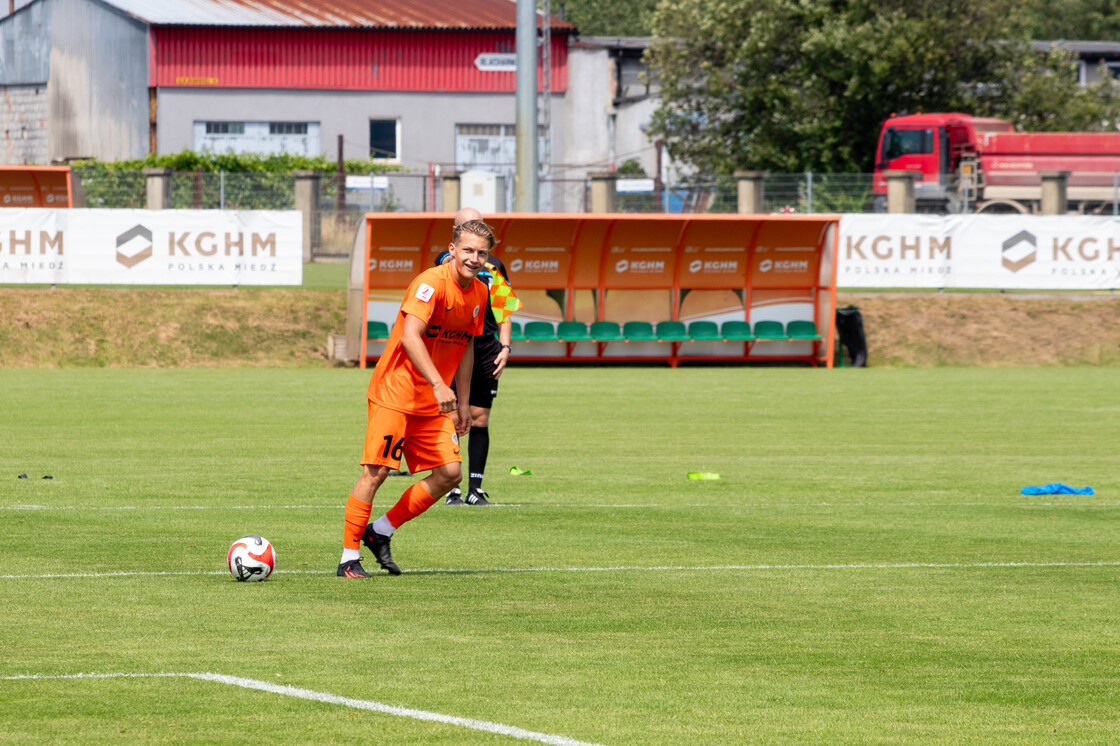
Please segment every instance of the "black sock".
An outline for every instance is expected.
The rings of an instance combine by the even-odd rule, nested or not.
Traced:
[[[469,489],[481,489],[489,448],[489,438],[488,427],[471,427],[468,447],[469,463]]]

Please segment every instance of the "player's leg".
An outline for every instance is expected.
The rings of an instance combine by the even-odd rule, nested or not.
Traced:
[[[371,524],[366,527],[361,540],[374,554],[381,566],[395,575],[401,572],[391,555],[390,540],[396,530],[406,523],[424,512],[436,502],[437,498],[462,479],[459,441],[450,417],[445,414],[436,417],[410,418],[405,447],[407,461],[417,471],[431,470],[430,474],[407,489],[393,507]]]
[[[359,550],[372,510],[372,502],[379,488],[387,477],[391,469],[398,467],[403,450],[406,423],[403,414],[392,410],[376,408],[369,402],[367,428],[362,459],[363,470],[347,502],[344,520],[344,544],[337,575],[344,577],[371,577],[360,564]]]
[[[476,344],[476,363],[472,376],[470,403],[472,422],[468,444],[468,490],[463,498],[464,504],[479,506],[492,504],[482,486],[490,447],[489,426],[491,409],[498,392],[498,379],[493,377],[493,371],[496,364],[497,355],[501,348],[496,341],[492,344],[487,343],[481,362],[478,361],[479,352]]]
[[[467,495],[463,498],[466,505],[489,505],[488,495],[482,487],[490,445],[489,430],[488,431],[491,407],[474,406],[473,402],[471,406],[472,424],[469,436],[468,447],[468,488]]]

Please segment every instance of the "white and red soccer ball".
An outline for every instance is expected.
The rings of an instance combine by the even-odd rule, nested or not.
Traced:
[[[227,556],[229,571],[237,581],[262,581],[267,579],[275,569],[276,557],[275,550],[269,541],[261,536],[253,535],[247,535],[236,540],[230,548]]]

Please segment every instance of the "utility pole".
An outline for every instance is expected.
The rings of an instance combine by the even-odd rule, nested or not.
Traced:
[[[517,0],[516,49],[517,68],[515,133],[516,147],[515,206],[517,212],[538,212],[537,91],[537,41],[536,0]]]

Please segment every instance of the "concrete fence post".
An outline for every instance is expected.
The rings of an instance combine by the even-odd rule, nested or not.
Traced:
[[[309,264],[315,251],[321,247],[321,218],[320,205],[321,175],[318,171],[297,170],[292,172],[295,180],[295,207],[303,213],[303,261]]]
[[[737,183],[737,210],[739,214],[760,214],[764,212],[764,185],[765,179],[768,175],[768,171],[735,171],[734,176]]]
[[[1041,213],[1048,215],[1060,215],[1068,213],[1068,183],[1069,171],[1040,171],[1041,183]]]
[[[598,172],[587,174],[591,181],[590,212],[595,213],[612,213],[617,211],[617,174],[612,172]]]
[[[163,168],[149,167],[142,170],[146,178],[146,199],[147,209],[159,210],[172,208],[172,178],[174,171],[170,168]]]
[[[897,170],[886,170],[884,174],[888,180],[887,191],[887,213],[916,213],[915,181],[919,175],[917,171]]]

